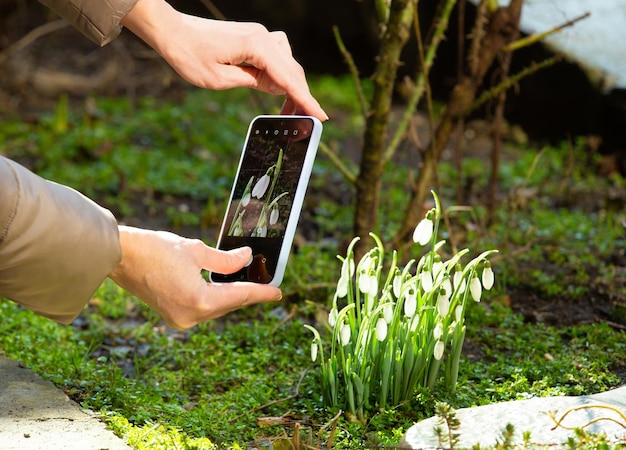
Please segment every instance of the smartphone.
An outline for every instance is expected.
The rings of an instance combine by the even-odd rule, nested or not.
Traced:
[[[315,118],[307,116],[263,115],[253,119],[249,127],[218,241],[216,248],[226,250],[247,246],[252,247],[252,259],[243,269],[231,274],[211,273],[210,278],[212,282],[225,282],[246,281],[279,286],[282,281],[322,131],[322,123]]]

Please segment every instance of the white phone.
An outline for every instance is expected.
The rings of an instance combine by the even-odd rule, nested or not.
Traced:
[[[253,119],[249,127],[217,245],[218,249],[228,250],[245,246],[252,247],[252,258],[247,266],[232,274],[211,273],[210,278],[212,282],[224,282],[247,281],[279,286],[282,281],[322,131],[322,123],[312,116],[262,115]]]

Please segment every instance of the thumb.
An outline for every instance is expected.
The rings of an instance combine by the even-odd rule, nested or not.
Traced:
[[[243,247],[226,251],[213,248],[207,246],[203,256],[202,267],[207,270],[214,271],[227,274],[235,272],[249,263],[252,257],[252,251],[250,247]]]

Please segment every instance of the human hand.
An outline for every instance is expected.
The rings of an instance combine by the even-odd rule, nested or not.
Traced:
[[[209,247],[199,240],[184,238],[168,232],[146,230],[124,226],[120,226],[120,242],[122,250],[122,261],[108,276],[117,284],[137,296],[158,312],[169,326],[179,329],[188,329],[203,321],[216,318],[245,306],[266,302],[279,301],[282,295],[280,289],[270,285],[240,282],[219,284],[207,282],[201,275],[202,269],[226,273],[231,273],[240,269],[250,260],[251,250],[247,247],[226,252]]]
[[[213,89],[225,89],[237,87],[247,87],[278,95],[287,95],[281,112],[285,114],[305,114],[314,116],[323,121],[329,118],[309,91],[303,68],[293,58],[287,36],[282,32],[270,32],[260,24],[214,20],[187,15],[176,11],[165,0],[139,0],[121,23],[153,48],[185,79],[196,86]]]

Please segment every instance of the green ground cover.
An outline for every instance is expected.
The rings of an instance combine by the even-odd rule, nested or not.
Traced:
[[[110,282],[105,282],[73,326],[60,326],[4,300],[0,301],[0,350],[55,383],[84,406],[101,413],[112,428],[137,448],[290,448],[296,441],[316,447],[357,449],[367,446],[393,446],[413,422],[433,415],[437,401],[458,408],[532,396],[592,394],[621,385],[626,377],[626,341],[623,330],[626,289],[624,207],[606,192],[624,191],[626,184],[620,176],[597,178],[582,140],[539,150],[528,146],[508,147],[501,172],[502,201],[492,228],[482,226],[486,213],[478,194],[489,176],[481,157],[467,157],[463,172],[474,180],[473,205],[456,213],[441,231],[441,237],[474,250],[499,249],[499,259],[493,263],[497,283],[479,304],[472,304],[466,315],[467,335],[455,394],[438,385],[432,390],[419,390],[409,402],[375,413],[365,422],[350,422],[347,417],[324,407],[317,369],[310,359],[311,336],[304,324],[320,325],[326,319],[342,265],[336,256],[351,233],[352,190],[322,153],[316,163],[300,228],[303,238],[294,249],[284,283],[284,304],[253,307],[180,333],[166,328],[154,312]],[[194,230],[212,244],[225,204],[248,121],[257,113],[277,111],[278,105],[243,91],[194,93],[179,105],[147,99],[132,104],[124,99],[95,99],[95,107],[68,107],[62,99],[57,109],[28,124],[18,118],[0,123],[0,152],[28,164],[44,176],[73,186],[113,209],[120,218],[134,220],[152,208],[171,230]],[[324,141],[347,158],[355,154],[362,124],[349,80],[315,79],[312,88],[335,120],[325,126]],[[400,163],[386,174],[384,194],[387,201],[380,210],[382,237],[397,222],[404,205],[410,169]],[[454,199],[456,172],[453,163],[442,162],[438,190],[442,199]],[[591,298],[608,306],[602,321],[588,311]],[[554,316],[572,317],[567,324]]]

